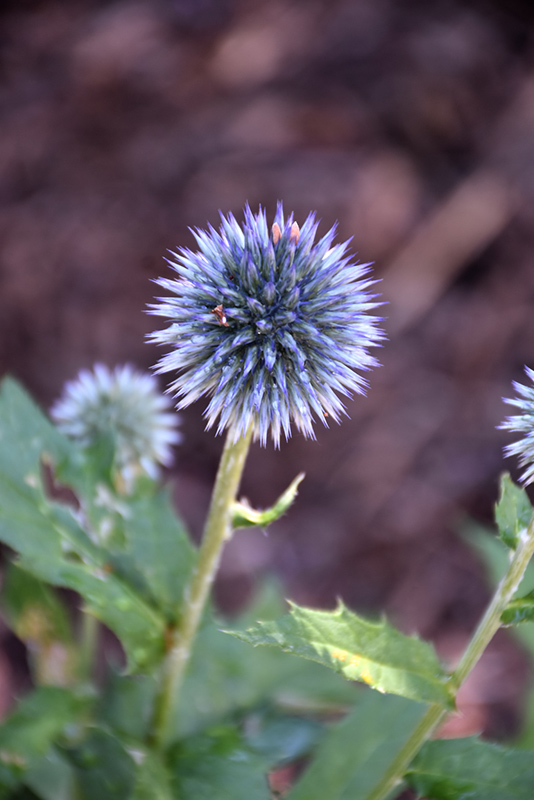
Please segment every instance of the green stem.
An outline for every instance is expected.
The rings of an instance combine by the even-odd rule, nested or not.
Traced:
[[[519,586],[528,565],[534,553],[534,514],[528,527],[520,539],[509,566],[507,572],[501,581],[491,602],[477,629],[451,678],[452,682],[458,687],[463,683],[478,661],[501,624],[501,615],[512,599]]]
[[[194,642],[217,570],[225,541],[230,537],[233,507],[251,440],[252,429],[245,435],[233,443],[233,432],[229,431],[220,462],[204,532],[195,569],[190,583],[184,593],[184,601],[181,618],[178,625],[171,633],[168,651],[163,667],[161,686],[155,702],[151,739],[155,747],[162,748],[167,744],[177,701]]]
[[[84,681],[90,681],[92,677],[92,672],[98,643],[99,625],[99,621],[92,613],[82,612],[80,646],[79,667],[78,667],[80,678]]]
[[[528,527],[518,544],[507,571],[466,649],[456,669],[450,677],[450,683],[458,690],[477,663],[496,632],[501,626],[501,615],[513,597],[523,577],[525,571],[534,553],[534,514]],[[396,757],[366,800],[384,800],[400,782],[414,757],[439,725],[447,713],[440,705],[432,704],[428,709],[418,726]]]

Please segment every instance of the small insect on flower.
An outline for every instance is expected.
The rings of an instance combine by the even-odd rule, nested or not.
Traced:
[[[526,386],[518,382],[513,382],[513,386],[519,396],[515,398],[503,398],[506,403],[519,409],[521,413],[507,418],[499,427],[523,435],[518,441],[505,447],[505,456],[518,456],[520,466],[525,467],[521,479],[524,484],[534,483],[534,386]],[[534,384],[534,370],[525,367],[525,372]]]
[[[314,437],[313,420],[331,418],[337,422],[346,410],[340,397],[365,392],[363,373],[377,363],[367,350],[383,340],[378,318],[370,312],[380,304],[369,290],[374,281],[369,278],[369,264],[355,264],[347,252],[347,243],[334,244],[335,227],[316,242],[317,224],[312,213],[300,227],[292,216],[286,219],[280,203],[272,226],[269,230],[263,209],[254,215],[247,205],[242,226],[233,215],[221,216],[221,228],[193,231],[199,250],[179,249],[169,262],[177,276],[157,281],[172,296],[159,299],[150,312],[170,319],[170,327],[152,334],[151,340],[171,348],[158,364],[159,373],[178,372],[169,389],[177,395],[179,408],[184,408],[203,396],[211,398],[205,412],[208,429],[217,423],[217,433],[229,428],[235,440],[252,428],[255,438],[265,444],[269,432],[277,446],[282,433],[289,438],[292,423],[307,436]]]
[[[213,309],[212,309],[211,313],[217,317],[219,324],[224,326],[229,327],[224,310],[223,306],[224,305],[220,304]]]
[[[145,474],[156,480],[159,473],[159,465],[169,465],[172,460],[172,445],[180,441],[181,437],[177,430],[178,416],[170,411],[171,402],[159,392],[156,380],[152,375],[135,370],[129,365],[118,366],[113,371],[101,364],[96,364],[92,371],[82,370],[74,380],[66,384],[61,396],[51,409],[51,415],[60,430],[87,449],[106,436],[114,445],[114,466],[125,489],[129,491],[138,475]]]

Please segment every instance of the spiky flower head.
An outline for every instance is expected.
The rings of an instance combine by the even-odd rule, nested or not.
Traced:
[[[61,431],[78,442],[85,448],[90,447],[105,438],[112,442],[114,453],[114,469],[121,477],[124,486],[128,491],[138,475],[145,474],[156,480],[159,473],[158,465],[169,465],[172,460],[172,446],[182,438],[176,429],[178,416],[169,410],[171,405],[170,400],[159,392],[156,380],[152,375],[138,371],[128,364],[119,366],[112,370],[101,364],[96,364],[92,371],[82,369],[75,380],[66,383],[62,394],[51,410],[51,415]]]
[[[157,282],[174,296],[158,299],[151,312],[171,319],[169,328],[152,334],[151,339],[172,348],[158,363],[158,372],[179,372],[170,389],[178,398],[178,408],[184,408],[205,394],[211,398],[205,412],[209,429],[218,421],[217,433],[230,428],[236,440],[252,426],[254,437],[265,444],[269,430],[277,446],[282,432],[289,438],[292,421],[305,436],[313,437],[314,414],[326,424],[327,415],[337,422],[346,409],[340,397],[365,392],[366,382],[360,373],[377,363],[367,350],[383,338],[378,328],[378,318],[368,313],[379,304],[369,290],[368,264],[354,264],[347,252],[347,243],[333,244],[335,227],[315,243],[318,224],[311,213],[300,229],[292,215],[286,219],[279,203],[274,223],[269,231],[264,210],[254,215],[248,206],[244,210],[244,224],[240,226],[233,215],[221,215],[221,228],[193,231],[199,249],[195,252],[181,247],[169,262],[178,276]]]
[[[515,398],[503,398],[505,402],[519,409],[521,413],[509,417],[498,427],[523,435],[518,441],[505,447],[505,455],[510,456],[518,456],[520,466],[525,467],[521,479],[524,484],[528,484],[534,482],[534,386],[527,386],[517,382],[513,382],[513,387],[519,396]],[[534,370],[525,367],[525,371],[528,377],[534,384]]]

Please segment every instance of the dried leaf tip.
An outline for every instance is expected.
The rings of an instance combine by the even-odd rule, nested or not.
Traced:
[[[280,239],[281,237],[281,230],[279,224],[275,222],[272,226],[272,234],[273,244],[276,245]]]
[[[294,222],[291,227],[290,236],[290,242],[294,242],[296,244],[298,243],[300,236],[300,230],[299,226],[297,222]]]
[[[212,309],[210,313],[214,314],[217,318],[220,325],[227,327],[229,327],[226,316],[224,312],[223,304],[220,304],[213,309]]]

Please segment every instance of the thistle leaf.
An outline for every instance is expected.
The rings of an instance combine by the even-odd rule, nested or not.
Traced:
[[[84,479],[77,469],[83,462],[76,448],[55,429],[22,389],[10,379],[3,382],[0,394],[0,540],[18,553],[20,567],[36,577],[53,585],[72,589],[82,595],[88,612],[95,615],[115,632],[123,644],[130,669],[143,669],[157,662],[162,654],[165,620],[159,610],[149,605],[134,587],[110,571],[107,552],[95,543],[80,526],[75,508],[52,501],[48,496],[42,462],[45,457],[53,463],[67,462],[70,466],[69,473],[76,478],[77,490],[84,486]]]
[[[137,766],[133,756],[139,752],[121,741],[117,736],[106,730],[95,726],[88,730],[88,735],[76,746],[64,749],[63,753],[74,769],[74,773],[77,786],[75,796],[81,800],[110,800],[114,798],[130,798],[136,779]]]
[[[56,592],[50,587],[14,564],[9,564],[6,570],[2,592],[3,608],[10,626],[17,636],[26,643],[34,680],[39,685],[49,685],[66,686],[74,681],[77,660],[76,649],[66,608],[62,603]]]
[[[314,760],[287,796],[288,800],[366,800],[416,728],[427,709],[425,705],[394,696],[385,696],[369,692],[341,722],[331,728],[318,747]]]
[[[0,788],[15,788],[23,780],[26,773],[39,762],[68,725],[73,723],[77,716],[84,712],[90,701],[87,697],[83,697],[72,692],[58,687],[40,687],[22,699],[16,709],[0,726]]]
[[[404,778],[418,795],[433,800],[532,800],[534,783],[534,759],[532,751],[519,751],[484,742],[474,738],[432,741],[425,744]]]
[[[207,733],[181,740],[178,746],[170,752],[168,758],[174,781],[174,792],[172,796],[184,800],[260,800],[267,800],[271,797],[265,776],[268,766],[267,761],[261,756],[254,752],[234,727],[220,725]]]
[[[171,776],[166,766],[160,756],[156,753],[148,752],[145,756],[137,771],[135,787],[129,800],[175,800],[176,796],[172,791],[171,784]]]
[[[340,673],[347,679],[361,681],[380,691],[400,695],[417,701],[438,703],[447,708],[454,708],[454,698],[447,684],[447,677],[430,645],[420,640],[402,634],[384,621],[376,623],[360,618],[340,603],[334,612],[311,610],[292,604],[290,614],[274,622],[261,622],[245,631],[225,631],[252,645],[274,645],[289,653],[313,660]]]
[[[174,622],[184,590],[195,561],[196,551],[184,527],[173,509],[169,493],[166,489],[154,488],[142,495],[123,499],[121,515],[116,514],[113,524],[119,529],[122,540],[121,546],[114,550],[114,561],[119,567],[126,562],[133,571],[132,580],[141,578],[147,589],[146,596],[149,601],[163,611],[167,620]]]
[[[534,591],[520,598],[513,599],[504,610],[501,616],[502,621],[504,625],[516,625],[521,623],[534,621]]]
[[[508,548],[516,549],[521,532],[527,528],[532,517],[533,510],[526,491],[515,484],[507,472],[501,478],[500,497],[495,509],[495,517],[501,539]]]

